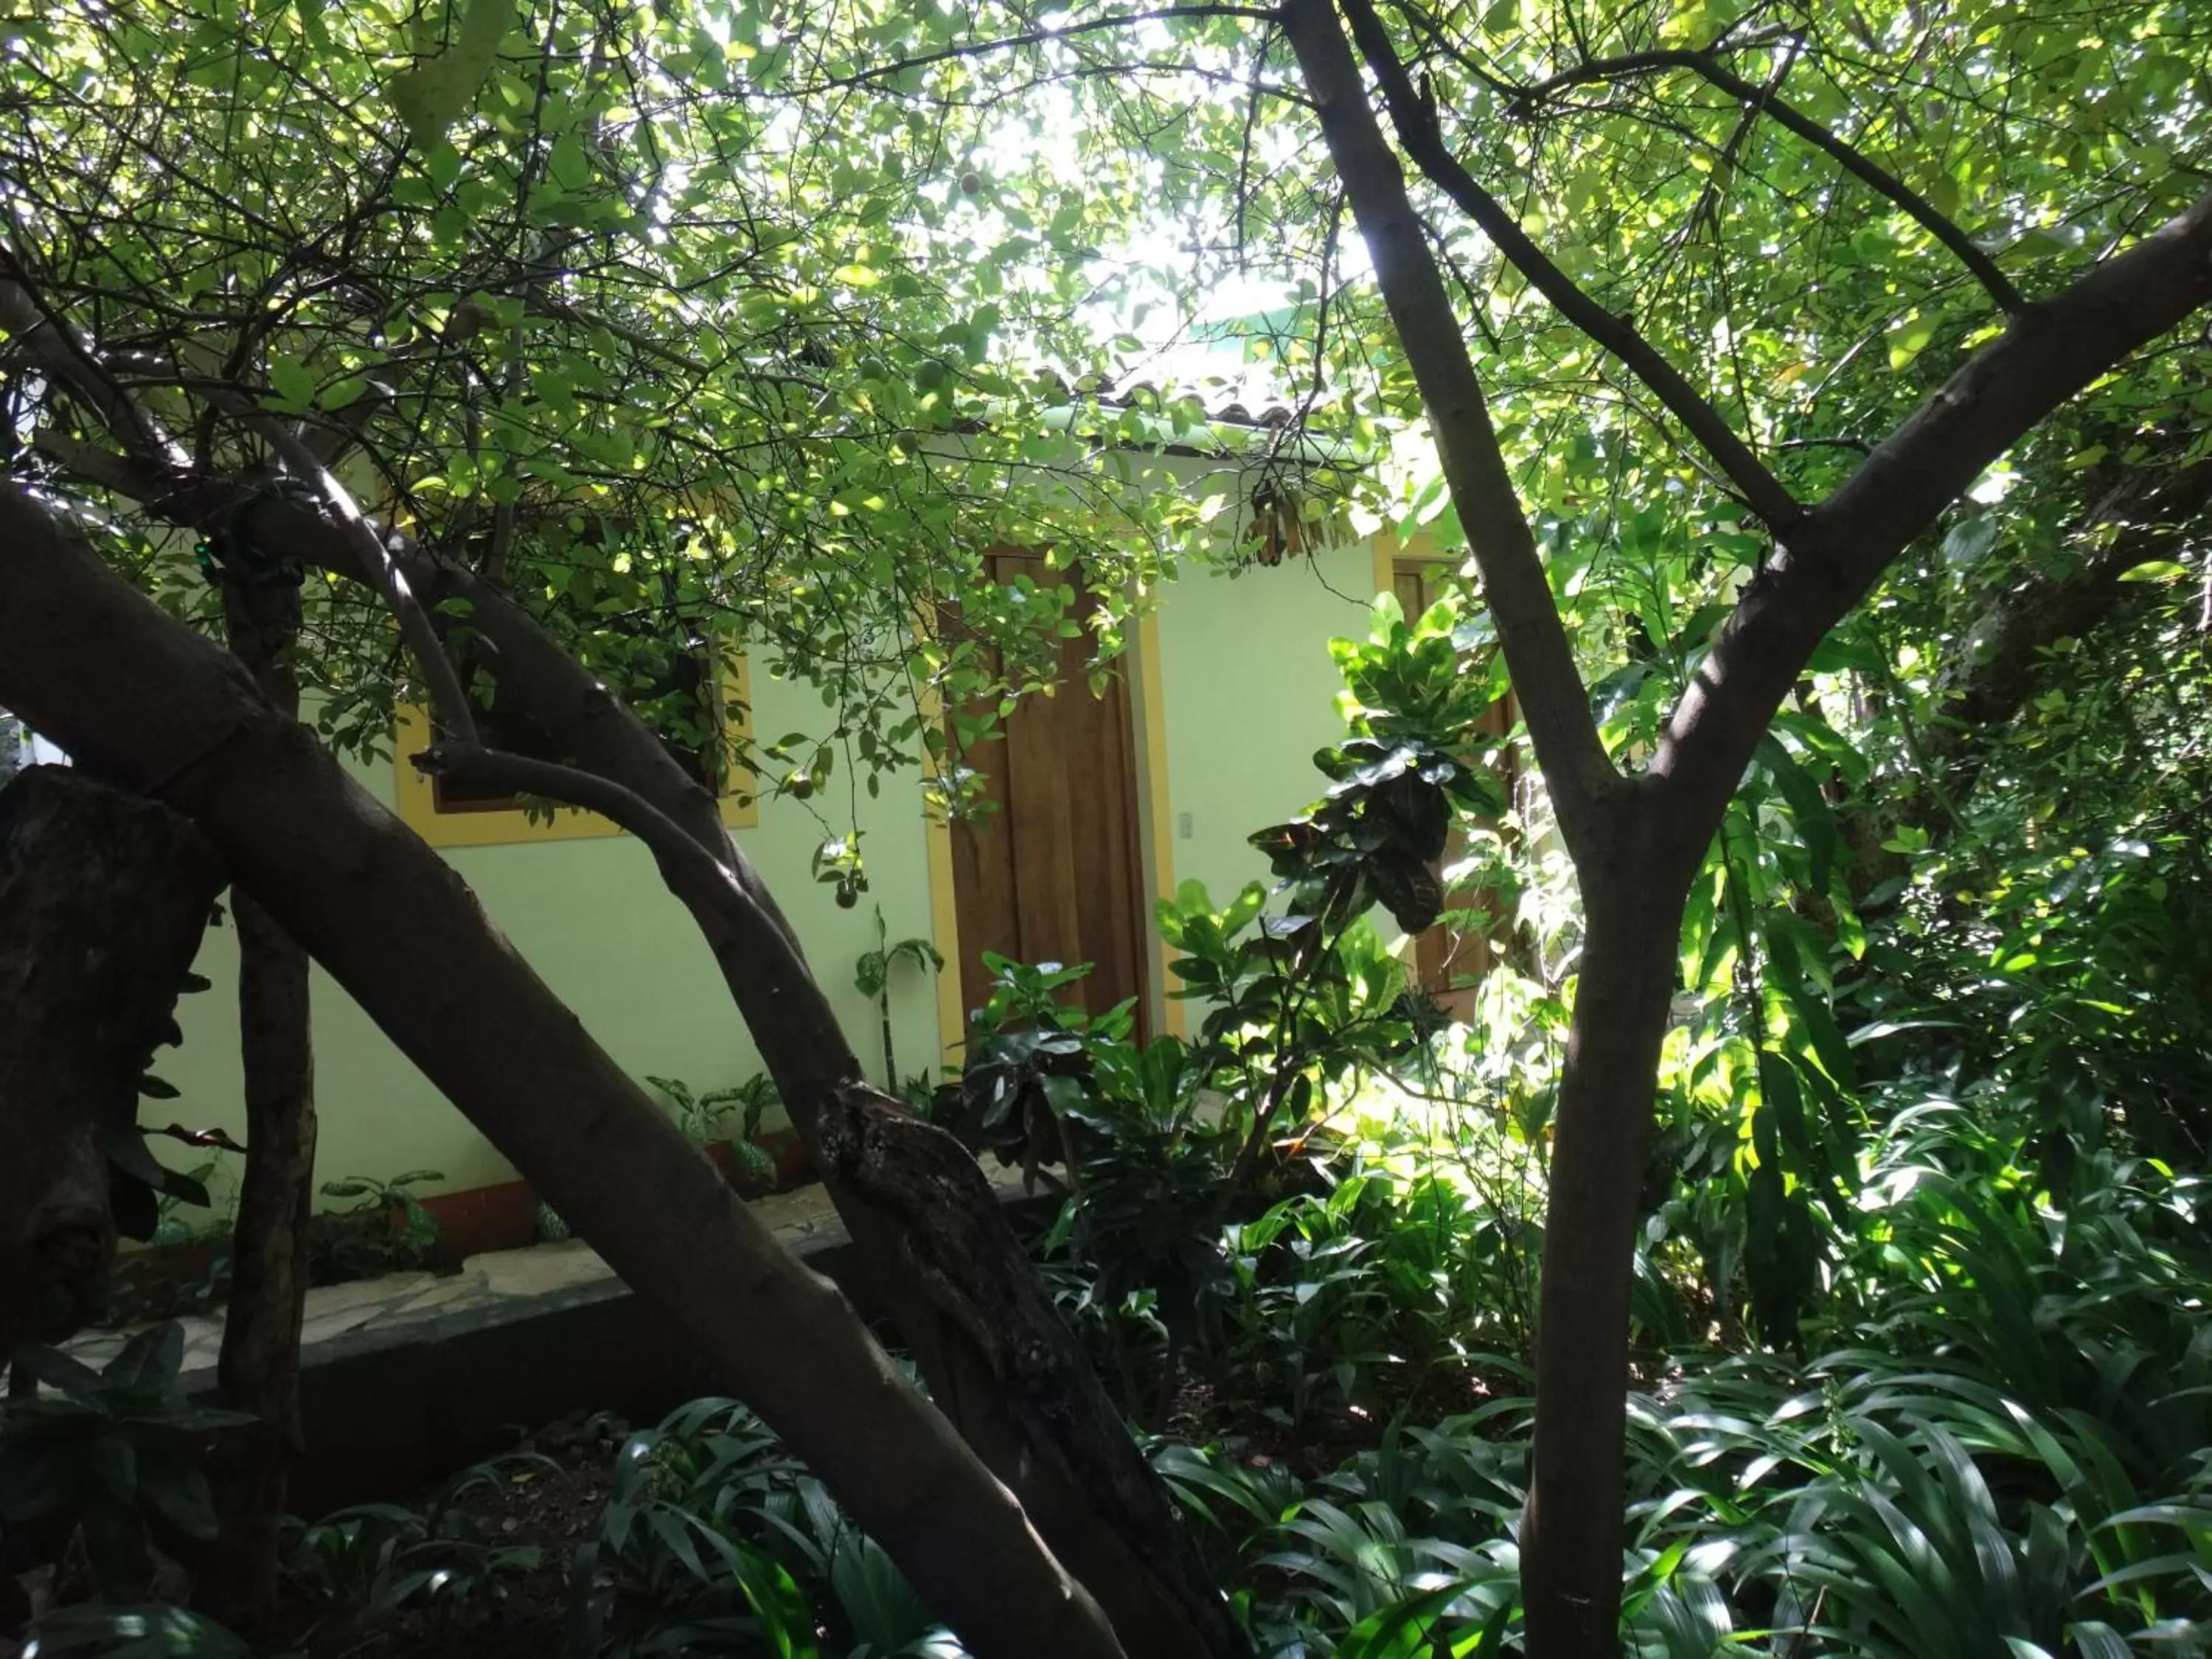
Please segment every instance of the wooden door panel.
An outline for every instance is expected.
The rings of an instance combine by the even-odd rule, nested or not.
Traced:
[[[1093,963],[1080,989],[1083,1006],[1097,1012],[1133,996],[1143,1029],[1146,933],[1130,707],[1127,683],[1116,672],[1103,696],[1093,697],[1085,681],[1088,635],[1061,642],[1055,695],[1030,696],[1000,722],[1001,736],[971,750],[964,763],[984,774],[993,811],[953,825],[953,851],[962,988],[967,1008],[979,1007],[989,994],[989,976],[980,958],[986,949],[1024,963]],[[1070,582],[1069,572],[1051,570],[1036,556],[994,555],[994,573],[1000,581],[1024,574],[1040,586]]]
[[[985,951],[1018,961],[1024,953],[1016,925],[1015,871],[1004,786],[1006,743],[998,737],[966,757],[981,775],[983,810],[975,817],[955,823],[951,838],[954,872],[960,980],[963,1013],[981,1007],[989,996],[990,975],[981,962]]]
[[[1008,720],[1005,754],[1008,796],[1007,819],[1015,863],[1015,920],[1025,961],[1071,963],[1088,959],[1079,901],[1073,793],[1085,781],[1073,773],[1088,738],[1081,710],[1067,707],[1080,690],[1063,686],[1059,696],[1026,699]]]
[[[1067,703],[1079,698],[1086,733],[1062,752],[1087,770],[1071,773],[1066,797],[1071,808],[1069,882],[1073,895],[1082,959],[1095,962],[1088,1004],[1097,1012],[1131,996],[1139,999],[1140,1028],[1146,1024],[1142,1003],[1146,914],[1139,844],[1135,769],[1127,684],[1117,672],[1105,697],[1093,699],[1079,678],[1054,700]]]

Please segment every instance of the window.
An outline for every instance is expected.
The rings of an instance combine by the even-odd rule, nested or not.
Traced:
[[[435,848],[473,847],[611,836],[622,833],[612,822],[575,808],[555,808],[550,818],[542,805],[534,816],[517,797],[460,790],[417,770],[409,757],[432,745],[432,729],[425,710],[405,705],[398,711],[395,760],[398,806],[404,819]],[[665,708],[695,703],[699,715],[678,732],[672,718],[662,741],[702,784],[720,771],[721,817],[730,827],[747,827],[757,822],[753,776],[741,758],[750,734],[749,676],[743,659],[732,659],[717,679],[704,653],[680,651],[633,707]],[[498,706],[496,697],[477,711],[483,737],[489,747],[537,758],[558,759],[543,732]]]

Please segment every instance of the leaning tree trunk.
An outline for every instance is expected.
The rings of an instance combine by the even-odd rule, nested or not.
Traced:
[[[935,1410],[906,1383],[836,1289],[796,1262],[493,928],[458,875],[264,699],[234,660],[158,611],[20,489],[0,487],[0,699],[133,788],[155,794],[193,821],[281,924],[635,1289],[674,1316],[738,1395],[752,1405],[891,1555],[930,1606],[984,1659],[1106,1658],[1123,1651],[1097,1604],[1034,1533],[1021,1508]]]
[[[1002,1214],[976,1164],[956,1142],[870,1085],[774,898],[722,825],[715,803],[652,732],[537,621],[489,583],[424,550],[397,544],[407,583],[425,606],[459,606],[489,647],[501,695],[580,763],[568,768],[442,744],[429,759],[489,787],[568,799],[633,829],[653,853],[672,893],[689,907],[868,1271],[883,1279],[901,1331],[939,1405],[988,1467],[1014,1492],[1057,1557],[1099,1601],[1127,1647],[1158,1659],[1232,1659],[1249,1650],[1163,1483],[1152,1474]],[[261,499],[245,514],[203,501],[198,517],[245,525],[266,550],[362,580],[331,524],[294,503]]]
[[[218,857],[184,817],[65,767],[38,766],[21,772],[0,792],[0,1361],[24,1340],[58,1340],[94,1308],[118,1235],[110,1200],[109,1148],[135,1132],[140,1084],[152,1051],[173,1031],[173,1009],[222,881]],[[107,653],[88,646],[88,669],[104,672]]]
[[[251,1632],[266,1632],[276,1609],[282,1528],[290,1464],[302,1449],[299,1408],[299,1365],[306,1291],[316,1131],[308,957],[247,890],[234,890],[231,907],[238,937],[240,1049],[247,1127],[245,1170],[233,1233],[233,1271],[217,1373],[222,1403],[258,1420],[233,1446],[217,1474],[216,1497],[223,1527],[204,1571],[211,1606],[234,1626]],[[300,584],[282,565],[263,568],[234,558],[222,590],[231,647],[277,712],[296,717],[300,689],[293,660],[301,624]]]
[[[690,908],[869,1272],[884,1279],[901,1328],[937,1401],[993,1473],[1007,1484],[1132,1650],[1166,1659],[1231,1659],[1249,1650],[1164,1485],[1148,1467],[1004,1220],[975,1162],[919,1120],[891,1124],[898,1105],[871,1089],[773,898],[720,823],[716,804],[637,718],[537,621],[492,584],[432,551],[393,537],[368,548],[311,508],[211,473],[186,480],[75,444],[70,465],[185,526],[243,527],[262,551],[384,590],[362,552],[397,561],[400,580],[425,611],[463,613],[489,647],[501,697],[556,739],[574,764],[550,766],[450,744],[437,750],[489,787],[556,798],[605,814],[649,846],[672,890]]]

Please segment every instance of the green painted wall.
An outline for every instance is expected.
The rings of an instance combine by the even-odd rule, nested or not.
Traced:
[[[678,1078],[700,1089],[736,1084],[760,1070],[757,1054],[689,917],[662,887],[647,854],[627,836],[453,850],[447,855],[526,957],[626,1071]],[[512,1168],[378,1031],[348,996],[318,970],[314,988],[319,1132],[319,1178],[437,1170],[447,1180],[424,1192],[476,1187],[514,1178]],[[836,908],[832,889],[810,880],[809,859],[823,830],[799,803],[763,799],[758,826],[737,832],[780,897],[870,1075],[881,1072],[881,1038],[874,1006],[853,985],[853,963],[875,943],[872,904],[881,903],[892,940],[930,932],[921,794],[911,773],[887,781],[882,799],[864,805],[872,890],[853,911]],[[243,1137],[235,1003],[235,933],[227,927],[209,933],[198,966],[215,988],[181,1000],[184,1048],[157,1056],[156,1071],[184,1091],[181,1100],[149,1108],[192,1126],[219,1124]],[[917,1072],[935,1058],[934,988],[905,968],[893,986],[895,1039],[901,1068]],[[801,728],[821,712],[814,692],[755,674],[755,725],[767,732]],[[392,773],[381,766],[361,776],[389,805]],[[156,1142],[169,1162],[188,1165],[197,1155],[172,1143]]]
[[[1373,585],[1373,556],[1364,543],[1269,568],[1194,575],[1176,583],[1163,605],[1158,626],[1167,747],[1173,872],[1176,881],[1201,880],[1217,904],[1224,903],[1245,882],[1269,879],[1266,859],[1248,844],[1250,834],[1299,811],[1319,794],[1324,781],[1310,763],[1314,750],[1341,739],[1343,726],[1334,702],[1343,684],[1326,649],[1332,636],[1365,636]]]
[[[1204,880],[1219,901],[1267,869],[1244,838],[1306,805],[1320,786],[1309,757],[1340,733],[1328,639],[1365,629],[1373,564],[1364,544],[1234,577],[1195,571],[1165,593],[1157,623],[1175,878]],[[524,955],[627,1071],[679,1078],[701,1089],[738,1083],[759,1070],[757,1057],[687,915],[663,890],[647,854],[626,836],[454,850],[447,854]],[[882,1069],[876,1011],[853,987],[853,962],[874,943],[872,904],[881,903],[892,939],[932,932],[926,839],[919,787],[907,773],[861,807],[872,890],[848,912],[808,872],[823,825],[797,802],[763,799],[758,825],[738,833],[786,908],[871,1076]],[[435,1169],[446,1178],[424,1192],[477,1187],[514,1178],[512,1169],[319,970],[315,988],[320,1179]],[[156,1070],[184,1092],[149,1116],[244,1133],[237,1051],[234,933],[228,927],[210,932],[198,965],[215,988],[181,1004],[185,1047],[160,1055]],[[934,985],[904,969],[894,987],[895,1036],[902,1069],[919,1072],[939,1054]],[[756,730],[805,729],[821,714],[816,693],[755,674]],[[362,781],[388,805],[392,793],[389,766],[363,771]],[[189,1166],[198,1156],[170,1142],[155,1143],[170,1161]],[[225,1160],[216,1194],[237,1177],[236,1160]]]

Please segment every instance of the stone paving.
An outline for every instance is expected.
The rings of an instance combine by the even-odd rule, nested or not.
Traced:
[[[343,1339],[374,1340],[388,1333],[397,1338],[410,1324],[434,1317],[472,1312],[490,1320],[522,1316],[532,1304],[570,1293],[620,1295],[624,1291],[612,1269],[580,1239],[470,1256],[454,1275],[411,1272],[309,1290],[302,1328],[303,1364],[314,1364],[317,1349]],[[786,1247],[843,1239],[844,1231],[822,1186],[811,1184],[751,1202],[750,1206]],[[219,1314],[181,1318],[186,1349],[179,1382],[188,1393],[212,1384],[224,1322]],[[67,1345],[68,1352],[88,1364],[101,1365],[127,1341],[130,1331],[85,1333]]]

